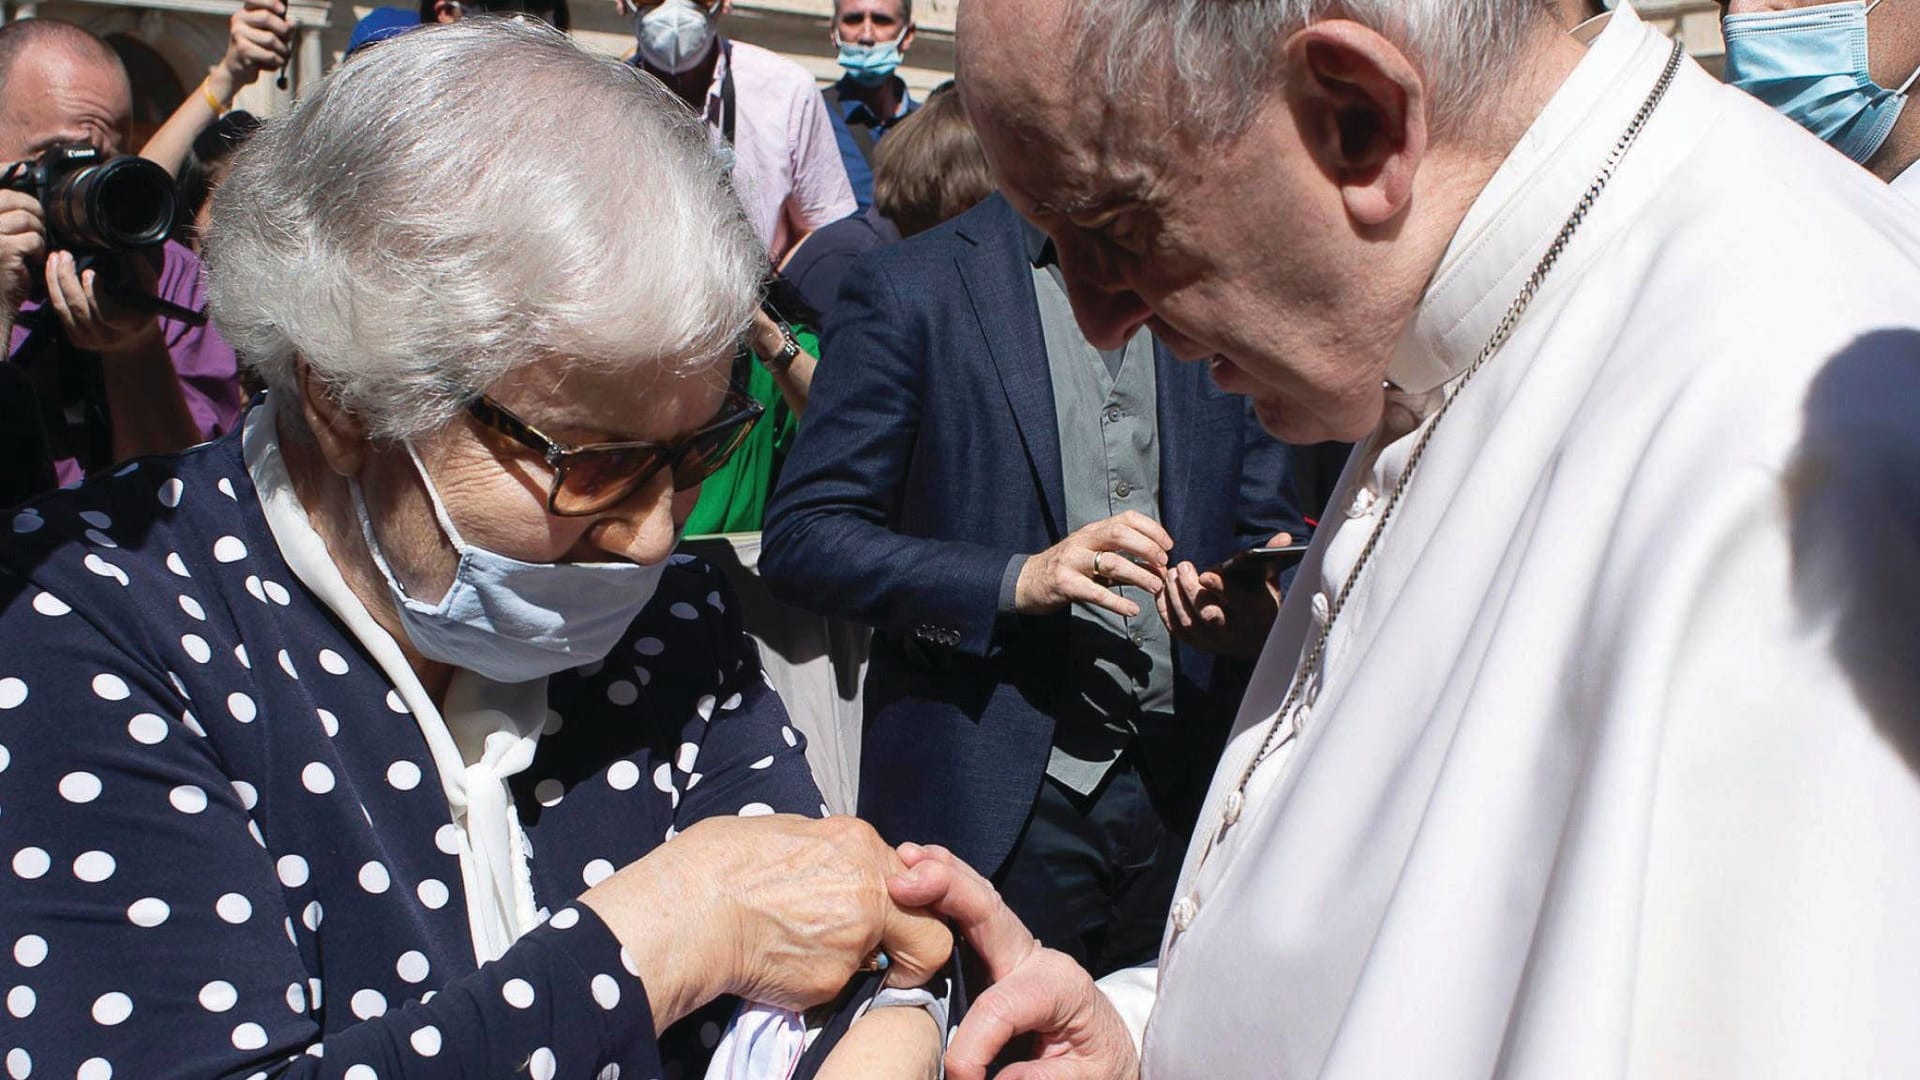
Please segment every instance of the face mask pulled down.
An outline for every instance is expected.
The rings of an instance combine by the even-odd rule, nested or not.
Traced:
[[[1898,89],[1881,88],[1869,74],[1867,15],[1881,0],[1869,5],[1858,0],[1812,7],[1730,15],[1724,19],[1727,81],[1771,106],[1862,165],[1868,162],[1884,143],[1903,110],[1918,70]]]
[[[838,64],[861,86],[878,86],[890,79],[903,62],[899,39],[868,45],[844,42],[838,42]]]
[[[635,22],[638,53],[647,65],[655,70],[677,75],[687,72],[708,57],[717,37],[717,31],[711,14],[689,0],[666,0],[666,2],[637,16]]]
[[[392,569],[377,540],[357,480],[349,480],[351,496],[372,560],[387,584],[405,632],[416,649],[428,659],[468,670],[501,684],[527,682],[605,659],[652,597],[667,563],[648,566],[627,562],[589,563],[526,563],[465,542],[410,442],[406,448],[432,504],[437,520],[459,559],[452,584],[436,604],[410,597]]]

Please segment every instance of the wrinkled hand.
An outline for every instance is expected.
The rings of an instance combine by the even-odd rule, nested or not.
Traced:
[[[57,250],[47,257],[46,268],[48,302],[60,319],[70,345],[96,353],[111,360],[166,346],[155,315],[130,309],[102,297],[104,284],[95,268],[79,271],[72,253]],[[148,293],[154,292],[156,274],[146,260],[134,256],[126,261],[135,278],[133,288]]]
[[[284,0],[244,0],[243,6],[230,17],[228,46],[220,62],[209,72],[208,87],[222,102],[230,102],[236,90],[257,81],[261,71],[276,71],[285,65],[291,50],[292,23],[288,20]]]
[[[905,987],[922,985],[947,962],[953,943],[951,931],[936,917],[896,906],[885,883],[905,865],[865,822],[842,815],[821,820],[781,815],[704,820],[581,896],[640,962],[662,1025],[678,1017],[662,1014],[692,1009],[723,993],[799,1011],[833,999],[877,946],[893,958],[886,982]],[[666,912],[684,913],[684,922],[663,923]],[[674,1002],[662,1010],[662,996]]]
[[[1078,530],[1058,544],[1027,559],[1020,572],[1016,588],[1015,609],[1022,614],[1050,614],[1075,603],[1103,608],[1129,618],[1139,615],[1139,605],[1110,589],[1107,583],[1134,586],[1157,596],[1164,587],[1162,577],[1174,541],[1159,523],[1136,511],[1128,511]]]
[[[1041,947],[984,878],[943,848],[903,845],[899,853],[909,869],[888,883],[895,901],[905,907],[928,908],[950,918],[984,963],[992,985],[977,996],[949,1044],[945,1063],[949,1080],[985,1080],[989,1066],[1013,1038],[1030,1033],[1036,1037],[1035,1058],[1000,1071],[1000,1080],[1138,1080],[1139,1059],[1123,1020],[1083,969],[1062,953]]]
[[[32,269],[41,263],[45,253],[45,232],[43,211],[38,201],[29,195],[9,190],[0,190],[0,293],[10,307],[16,306],[27,296]]]
[[[1200,572],[1188,561],[1165,571],[1165,590],[1156,598],[1158,611],[1174,639],[1216,654],[1245,658],[1256,658],[1264,647],[1280,605],[1282,595],[1273,579],[1228,579],[1213,571]],[[1292,542],[1290,534],[1280,533],[1262,546],[1286,546]]]

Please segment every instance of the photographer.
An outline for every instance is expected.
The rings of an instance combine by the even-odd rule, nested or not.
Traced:
[[[71,251],[34,194],[15,188],[0,191],[0,281],[8,310],[7,435],[0,443],[0,505],[9,504],[132,456],[176,451],[232,428],[240,410],[235,355],[213,332],[124,301],[126,296],[143,294],[195,312],[203,306],[200,263],[189,251],[173,243],[136,252],[113,252],[89,262]],[[92,34],[68,24],[31,18],[0,27],[0,170],[34,166],[60,145],[88,144],[107,155],[122,154],[130,122],[131,96],[127,75],[112,50]]]

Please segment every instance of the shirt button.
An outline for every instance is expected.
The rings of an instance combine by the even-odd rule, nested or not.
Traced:
[[[1116,497],[1124,499],[1128,497],[1134,490],[1132,486],[1125,481],[1121,481],[1115,485],[1114,490]]]
[[[1190,897],[1181,897],[1173,906],[1170,913],[1171,921],[1177,932],[1186,932],[1198,916],[1198,903]]]
[[[1139,647],[1143,646],[1145,641],[1145,635],[1141,630],[1135,629],[1130,632],[1129,636],[1131,641],[1134,646]]]
[[[1105,418],[1108,423],[1117,423],[1123,416],[1122,410],[1117,406],[1109,406],[1105,412]]]

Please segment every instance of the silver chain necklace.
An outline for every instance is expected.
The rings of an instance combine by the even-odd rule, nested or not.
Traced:
[[[1301,714],[1308,697],[1307,687],[1320,670],[1334,626],[1368,566],[1425,453],[1441,423],[1474,377],[1504,346],[1633,145],[1676,78],[1685,51],[1676,41],[1661,76],[1614,148],[1481,351],[1427,422],[1352,569],[1331,606],[1309,651],[1295,671],[1287,696],[1269,726],[1261,747],[1244,768],[1235,787],[1223,804],[1221,825],[1210,835],[1199,862],[1203,866],[1217,839],[1237,823],[1245,807],[1247,789],[1258,767],[1302,731]]]

